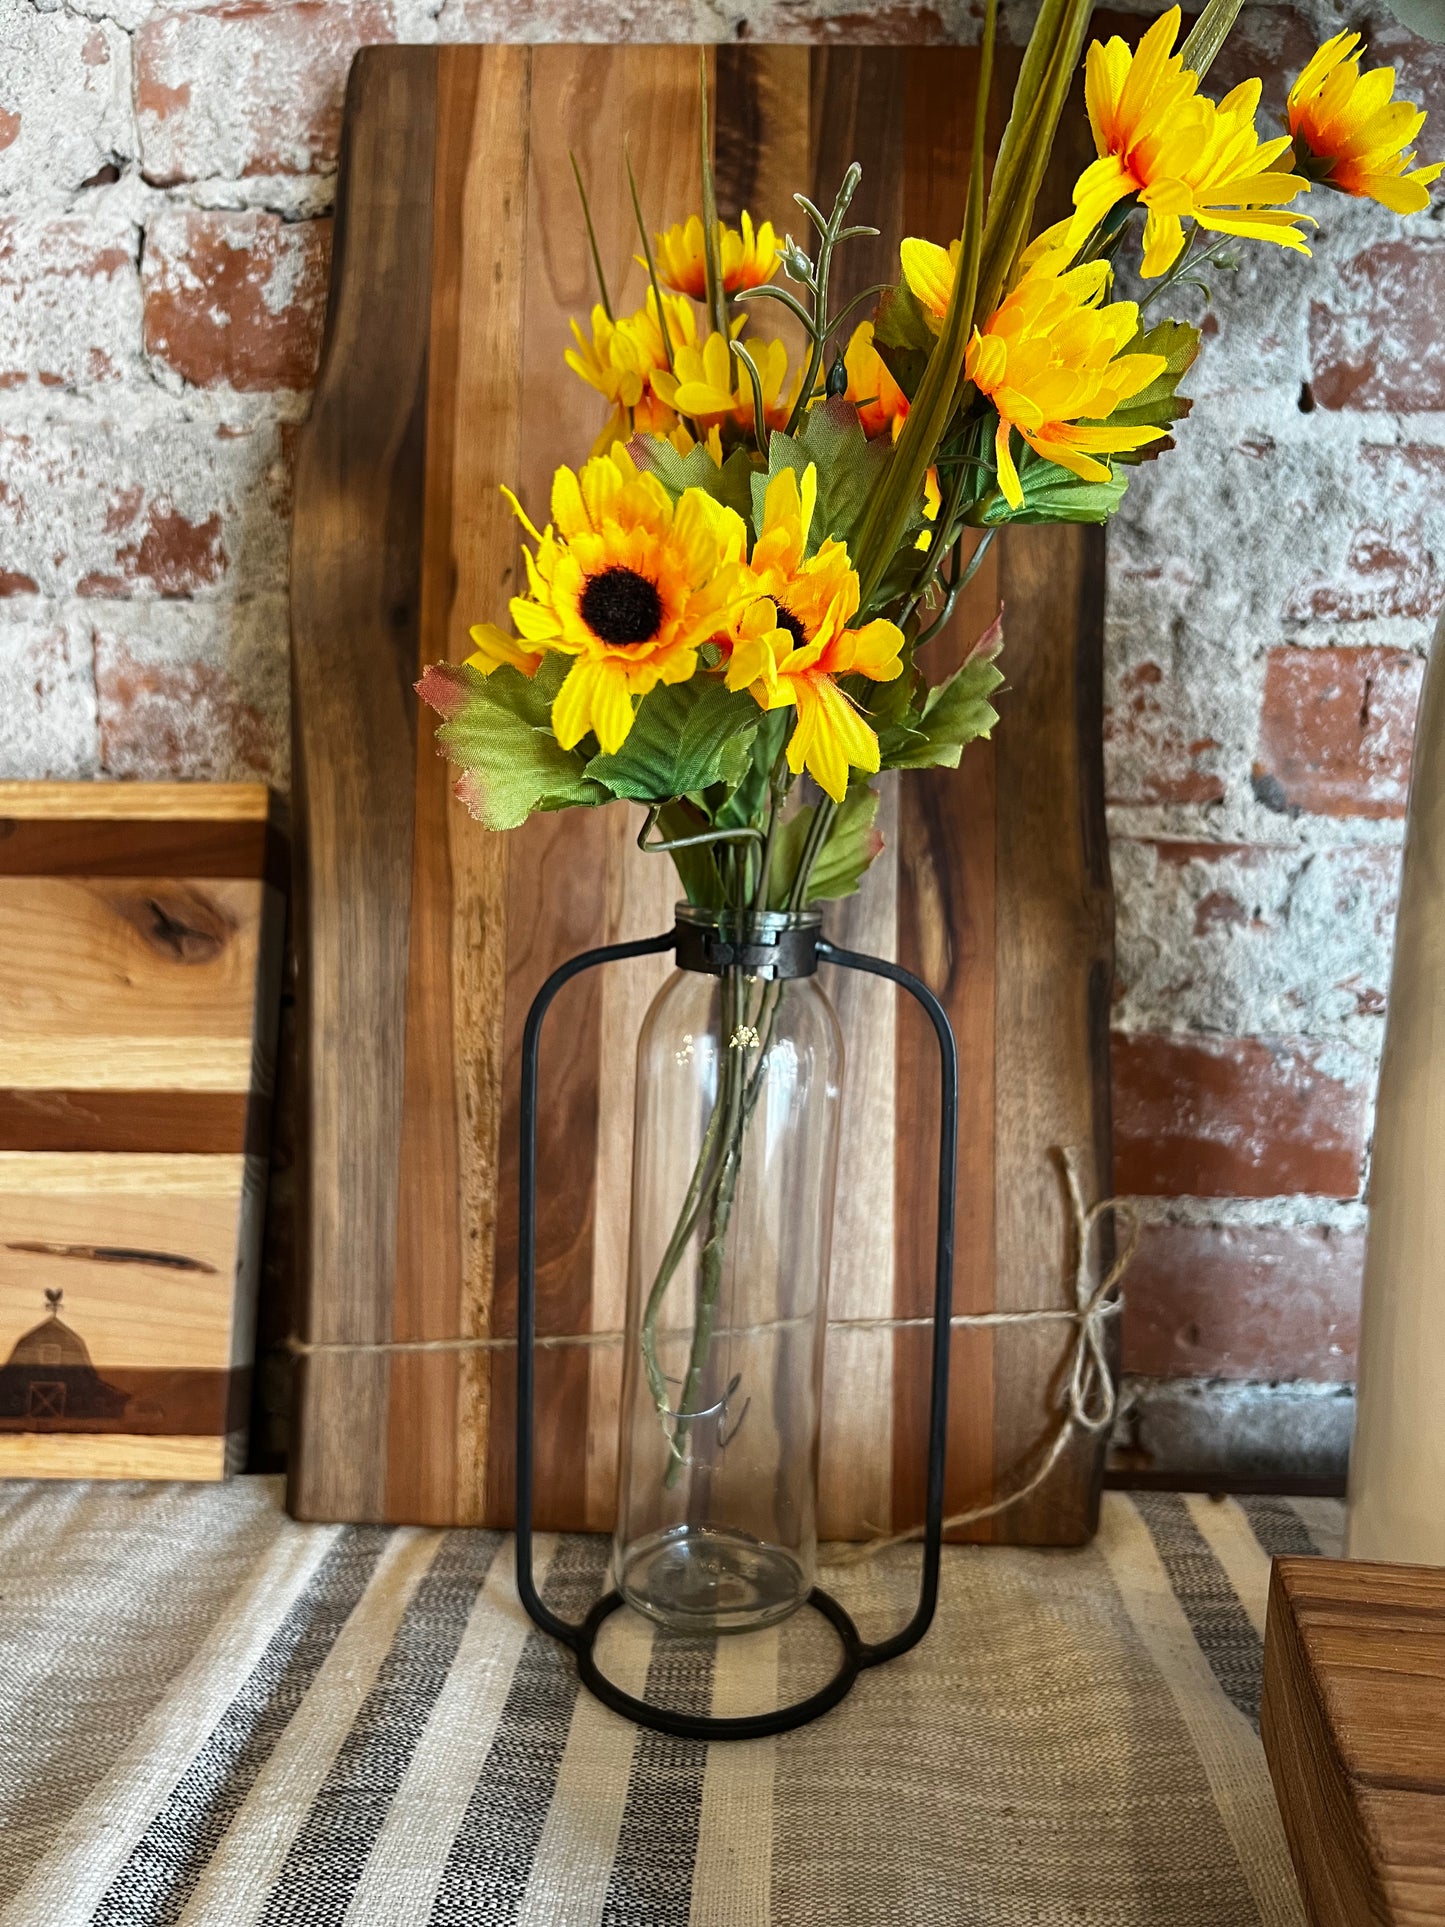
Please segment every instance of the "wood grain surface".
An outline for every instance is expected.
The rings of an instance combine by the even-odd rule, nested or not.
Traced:
[[[387,1342],[515,1335],[517,1069],[525,1010],[546,973],[578,948],[666,927],[675,890],[668,866],[634,849],[637,817],[619,807],[539,819],[505,838],[486,837],[448,797],[448,775],[398,683],[428,661],[465,655],[470,622],[501,615],[518,578],[518,535],[496,488],[505,479],[543,516],[553,469],[591,446],[601,403],[561,365],[570,320],[596,298],[567,150],[576,152],[619,309],[642,302],[621,142],[627,134],[644,209],[658,227],[696,204],[697,51],[687,47],[367,49],[352,70],[328,346],[299,465],[293,600],[308,1134],[303,1338],[326,1347],[305,1358],[290,1503],[302,1517],[505,1523],[511,1513],[514,1356],[510,1350],[385,1353]],[[886,846],[860,897],[829,916],[838,940],[911,963],[947,998],[965,1062],[958,1310],[1062,1305],[1073,1262],[1054,1145],[1077,1145],[1107,1188],[1106,1090],[1098,1024],[1110,955],[1098,711],[1102,549],[1088,534],[1009,531],[933,652],[942,673],[1008,599],[1008,686],[998,744],[970,751],[963,769],[883,783]],[[920,1511],[927,1338],[849,1324],[926,1310],[931,1272],[936,1075],[928,1029],[886,986],[834,974],[850,1073],[827,1354],[822,1529],[839,1536],[911,1525]],[[786,195],[799,185],[829,201],[854,157],[866,170],[854,213],[885,236],[854,249],[843,294],[892,275],[901,232],[948,236],[960,219],[976,55],[967,50],[729,46],[710,54],[720,209],[797,225]],[[557,1337],[617,1329],[624,1297],[634,1038],[665,959],[587,977],[563,992],[551,1017],[542,1086],[539,1330]],[[957,1333],[949,1500],[966,1505],[1025,1475],[1052,1424],[1066,1340],[1050,1325],[1043,1337]],[[539,1354],[538,1523],[606,1528],[615,1498],[617,1349],[574,1347]],[[1072,1453],[1038,1502],[971,1536],[1072,1543],[1093,1530],[1098,1454]]]
[[[284,907],[266,878],[281,819],[261,786],[108,785],[0,785],[0,1476],[219,1477],[242,1457],[248,1397]]]
[[[1261,1732],[1311,1927],[1437,1927],[1445,1918],[1445,1572],[1433,1568],[1286,1558],[1273,1569],[1267,1627]]]

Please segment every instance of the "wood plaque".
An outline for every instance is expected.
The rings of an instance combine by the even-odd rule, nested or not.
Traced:
[[[0,782],[0,1477],[216,1479],[239,1468],[245,1456],[288,858],[274,800],[261,785]]]
[[[692,47],[367,48],[349,81],[328,335],[314,408],[299,449],[292,600],[307,1213],[301,1245],[304,1340],[289,1503],[301,1518],[505,1524],[512,1507],[518,1059],[526,1007],[549,970],[575,950],[667,928],[676,891],[669,865],[634,850],[639,817],[620,806],[540,818],[506,837],[487,836],[458,805],[411,688],[423,663],[466,656],[471,622],[503,617],[519,577],[519,536],[499,483],[543,513],[555,465],[580,461],[600,427],[601,401],[562,365],[570,315],[585,315],[596,294],[567,151],[577,154],[619,310],[642,303],[621,144],[628,135],[642,203],[654,227],[696,208],[698,54]],[[960,769],[884,779],[885,852],[831,933],[917,969],[946,1001],[959,1037],[964,1075],[956,1312],[1057,1307],[1070,1301],[1073,1229],[1054,1147],[1076,1146],[1097,1196],[1109,1191],[1106,1037],[1113,938],[1101,774],[1102,532],[1011,529],[995,544],[949,631],[931,646],[942,674],[1005,601],[1003,725]],[[834,980],[850,1062],[827,1354],[821,1530],[833,1537],[903,1529],[922,1518],[928,1333],[860,1325],[926,1314],[931,1294],[937,1080],[927,1022],[886,984]],[[797,228],[796,187],[829,202],[850,160],[865,168],[852,216],[883,231],[844,254],[849,292],[895,276],[902,234],[948,239],[961,223],[977,54],[968,49],[750,46],[709,52],[720,207]],[[568,986],[549,1020],[542,1089],[539,1332],[555,1337],[616,1330],[623,1318],[635,1035],[666,959],[613,967]],[[1023,1482],[1056,1424],[1070,1329],[1059,1323],[955,1332],[948,1507],[959,1511]],[[621,1354],[619,1345],[544,1349],[538,1357],[538,1523],[604,1529],[612,1523]],[[1095,1442],[1077,1438],[1039,1494],[965,1536],[1023,1543],[1076,1543],[1094,1530],[1102,1462]],[[1063,153],[1040,222],[1061,213],[1081,155]],[[455,1339],[487,1341],[473,1349],[388,1349]],[[1081,112],[1060,138],[1088,140]]]

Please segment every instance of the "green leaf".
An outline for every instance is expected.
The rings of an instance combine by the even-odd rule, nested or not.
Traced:
[[[976,738],[990,734],[999,717],[987,698],[1004,680],[988,653],[975,654],[956,673],[929,691],[921,715],[910,719],[904,728],[885,732],[879,741],[882,767],[908,769],[958,766],[963,746]]]
[[[696,907],[721,908],[725,900],[725,893],[715,859],[713,846],[699,845],[669,852],[687,900]],[[656,832],[665,840],[692,836],[709,827],[703,813],[687,803],[681,801],[667,805],[658,813]]]
[[[607,789],[587,778],[585,758],[575,750],[563,750],[551,732],[550,708],[557,689],[570,666],[570,658],[548,654],[532,680],[506,665],[485,676],[466,666],[445,664],[429,667],[418,686],[419,694],[446,719],[435,733],[442,751],[464,771],[456,792],[485,827],[498,831],[518,827],[531,813],[610,801]]]
[[[1169,427],[1190,413],[1193,401],[1177,393],[1179,383],[1198,355],[1201,338],[1198,330],[1186,322],[1162,321],[1146,332],[1140,329],[1122,352],[1162,355],[1167,365],[1148,387],[1115,409],[1108,417],[1108,425]],[[1133,464],[1150,459],[1167,450],[1173,443],[1166,437],[1134,450],[1114,455],[1113,461]]]
[[[889,445],[885,439],[869,440],[860,425],[857,406],[837,396],[810,410],[798,442],[806,457],[815,463],[818,471],[818,499],[809,540],[810,553],[829,536],[848,543],[889,460]]]
[[[751,503],[752,527],[760,533],[764,524],[765,501],[768,484],[785,469],[791,469],[797,474],[800,489],[810,458],[798,440],[781,430],[776,430],[769,436],[767,471],[754,471],[751,477]],[[809,553],[817,545],[815,539],[809,542]],[[816,517],[813,534],[817,538]]]
[[[920,353],[927,357],[932,351],[937,337],[929,325],[921,305],[905,280],[880,297],[874,324],[874,346],[881,351],[885,349]]]
[[[675,502],[689,488],[697,488],[747,521],[751,507],[750,483],[755,465],[750,450],[741,447],[733,451],[719,468],[706,448],[698,444],[684,456],[664,437],[637,434],[627,444],[628,452],[638,469],[656,475]]]
[[[713,820],[720,829],[738,828],[751,824],[762,828],[770,775],[791,720],[791,711],[784,709],[764,713],[751,743],[747,765],[731,791],[717,808]]]
[[[1015,511],[997,489],[993,490],[969,516],[970,523],[987,527],[1010,523],[1101,523],[1107,521],[1118,508],[1127,487],[1127,475],[1115,474],[1105,483],[1085,481],[1064,468],[1027,451],[1017,466],[1025,505]]]
[[[877,792],[861,782],[850,787],[813,869],[806,898],[809,903],[842,898],[857,892],[864,874],[883,848],[883,838],[874,826],[880,800]],[[783,826],[776,843],[769,895],[770,908],[786,906],[817,806],[805,804]]]
[[[586,766],[586,776],[617,796],[648,804],[661,804],[702,790],[719,781],[740,781],[762,712],[747,691],[729,693],[721,681],[697,675],[685,683],[656,686],[639,704],[631,732],[616,754],[595,756]]]

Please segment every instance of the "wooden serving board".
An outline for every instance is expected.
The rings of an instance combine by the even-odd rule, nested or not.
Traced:
[[[568,151],[577,153],[618,305],[641,304],[621,145],[628,135],[643,205],[656,226],[696,206],[696,49],[494,46],[364,50],[350,77],[328,336],[316,401],[300,447],[293,563],[294,699],[310,1213],[303,1244],[304,1339],[290,1505],[303,1518],[507,1522],[512,1507],[518,1048],[529,999],[555,964],[582,947],[666,928],[676,890],[668,865],[632,848],[639,820],[620,806],[542,818],[501,839],[483,834],[456,804],[411,687],[422,663],[466,656],[471,622],[503,616],[519,570],[518,530],[497,489],[505,480],[543,515],[553,467],[580,461],[600,426],[599,401],[563,368],[569,319],[595,298]],[[934,657],[941,673],[1006,601],[1008,681],[996,743],[969,750],[962,769],[885,782],[885,854],[833,927],[846,942],[906,961],[944,995],[960,1037],[964,1077],[957,1310],[1060,1306],[1074,1261],[1056,1145],[1078,1146],[1099,1195],[1109,1186],[1106,1049],[1112,935],[1099,743],[1103,541],[1096,530],[1011,530],[996,546]],[[927,1028],[885,985],[835,981],[851,1065],[827,1360],[822,1529],[838,1536],[911,1525],[921,1516],[927,1333],[858,1326],[925,1313],[930,1296],[936,1079]],[[796,227],[795,187],[829,200],[851,159],[866,170],[853,215],[883,230],[847,260],[850,288],[893,277],[900,236],[958,232],[977,56],[965,49],[733,47],[710,53],[720,206]],[[539,1330],[555,1337],[616,1330],[623,1319],[634,1037],[665,960],[593,974],[565,991],[553,1015],[542,1090]],[[1055,1421],[1067,1329],[1057,1324],[956,1334],[948,1503],[958,1510],[1020,1480]],[[546,1349],[539,1358],[539,1521],[606,1528],[614,1504],[619,1347]],[[1036,1498],[970,1536],[1033,1543],[1076,1543],[1095,1526],[1100,1457],[1080,1441]],[[1062,155],[1048,220],[1062,210],[1079,155]],[[390,1345],[461,1338],[493,1349],[396,1351]]]
[[[1438,1927],[1445,1919],[1445,1572],[1434,1568],[1289,1558],[1273,1568],[1266,1640],[1262,1733],[1285,1828],[1312,1927]]]
[[[287,855],[266,789],[256,786],[0,783],[0,1476],[216,1478],[238,1467],[245,1449]]]

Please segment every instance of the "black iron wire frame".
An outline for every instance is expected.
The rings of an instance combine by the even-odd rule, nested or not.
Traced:
[[[708,1741],[754,1739],[798,1728],[839,1704],[861,1673],[907,1652],[923,1638],[936,1612],[941,1556],[955,1222],[958,1072],[956,1043],[945,1008],[921,980],[897,964],[818,941],[817,957],[837,967],[886,978],[910,993],[930,1017],[940,1052],[941,1088],[937,1226],[928,1456],[921,1584],[916,1611],[898,1633],[877,1642],[863,1641],[850,1615],[831,1595],[815,1587],[805,1602],[824,1616],[838,1635],[842,1654],[837,1672],[821,1689],[794,1704],[758,1714],[732,1717],[699,1716],[659,1707],[620,1689],[597,1668],[594,1646],[602,1624],[625,1603],[616,1589],[600,1597],[582,1623],[564,1621],[543,1602],[535,1583],[533,1565],[537,1108],[540,1045],[543,1021],[557,993],[573,978],[603,964],[674,950],[676,931],[656,937],[595,948],[570,959],[548,977],[531,1005],[524,1032],[521,1074],[517,1367],[516,1558],[518,1593],[532,1622],[574,1653],[580,1680],[599,1701],[637,1723],[671,1735]]]

